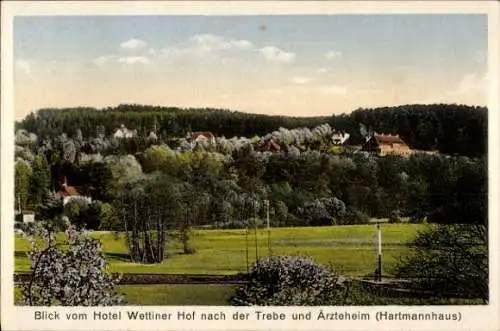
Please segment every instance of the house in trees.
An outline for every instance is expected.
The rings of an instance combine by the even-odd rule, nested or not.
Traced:
[[[63,199],[63,205],[65,205],[69,202],[73,200],[82,200],[88,203],[91,203],[91,198],[80,194],[76,187],[68,185],[67,182],[66,177],[64,177],[64,181],[62,185],[61,184],[61,188],[56,194],[57,196]]]
[[[331,140],[334,145],[341,145],[345,143],[349,138],[350,136],[348,132],[342,131],[333,130],[331,137]]]
[[[147,138],[149,141],[156,142],[158,139],[157,132],[158,132],[157,128],[157,124],[155,123],[152,128]]]
[[[149,134],[147,139],[150,141],[155,142],[159,139],[158,138],[155,132],[153,131],[151,131],[150,134]]]
[[[269,151],[275,153],[280,152],[281,149],[274,136],[265,140],[263,144],[263,148],[265,151]]]
[[[413,153],[413,152],[405,142],[397,135],[391,135],[379,134],[375,133],[367,139],[361,150],[375,153],[380,156],[391,155],[407,156]]]
[[[207,142],[211,144],[215,144],[216,143],[215,136],[210,132],[193,132],[189,131],[186,136],[186,140],[190,143],[195,144],[202,141]]]
[[[116,138],[133,138],[137,136],[137,130],[133,129],[134,130],[126,128],[122,123],[121,127],[116,130],[113,136]]]
[[[25,223],[34,223],[36,214],[34,211],[28,210],[22,210],[16,212],[16,222],[27,224]]]

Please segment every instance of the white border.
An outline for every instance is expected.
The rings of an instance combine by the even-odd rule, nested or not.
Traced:
[[[500,227],[498,223],[499,179],[498,175],[500,136],[498,132],[499,124],[499,35],[499,4],[495,1],[397,1],[273,2],[228,1],[222,2],[203,1],[183,2],[118,2],[113,1],[63,2],[26,2],[2,1],[1,6],[1,48],[2,52],[1,83],[1,213],[1,260],[2,264],[1,287],[1,327],[5,330],[96,330],[100,329],[155,330],[180,330],[192,329],[215,330],[219,329],[234,330],[267,329],[296,330],[301,329],[314,330],[329,329],[352,330],[376,329],[394,330],[500,330],[499,279],[499,241]],[[312,14],[365,14],[401,13],[488,13],[489,83],[489,162],[490,284],[491,301],[489,306],[459,306],[324,307],[324,311],[352,312],[359,311],[370,313],[372,318],[370,322],[336,321],[312,321],[264,322],[251,319],[243,323],[226,321],[212,322],[151,321],[131,322],[125,319],[117,322],[72,322],[63,320],[56,322],[33,320],[33,307],[13,307],[13,259],[14,243],[12,234],[14,205],[13,196],[14,173],[13,168],[13,108],[13,16],[20,15],[151,15],[167,14],[172,15],[201,14],[205,15]],[[132,310],[166,312],[188,311],[196,310],[198,314],[204,311],[224,311],[230,316],[235,310],[253,312],[257,310],[282,312],[307,311],[319,311],[315,308],[268,308],[264,309],[220,307],[109,307],[104,309],[86,308],[54,308],[49,311],[69,312],[121,311],[123,315]],[[461,322],[374,322],[375,312],[386,309],[392,312],[460,312],[462,318]]]

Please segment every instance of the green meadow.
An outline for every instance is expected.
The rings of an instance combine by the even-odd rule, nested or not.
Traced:
[[[118,286],[117,292],[124,298],[122,305],[147,306],[223,306],[231,305],[230,299],[236,289],[237,285],[176,284],[170,284],[168,285],[130,285]],[[351,287],[349,291],[349,296],[343,305],[479,305],[484,304],[481,299],[430,298],[415,298],[382,296],[378,294],[369,292],[357,287]],[[20,297],[20,290],[18,287],[15,291],[16,302]]]
[[[122,305],[143,305],[166,306],[171,305],[175,306],[218,305],[230,305],[230,298],[235,291],[236,285],[200,284],[168,284],[166,285],[124,285],[118,286],[117,291],[119,295],[123,297]],[[15,301],[17,302],[21,296],[21,288],[15,288]]]
[[[185,274],[234,274],[247,271],[247,252],[250,267],[256,259],[270,254],[277,255],[309,255],[317,262],[328,265],[341,274],[352,276],[364,276],[373,273],[377,266],[376,244],[377,238],[375,225],[352,225],[350,226],[275,228],[271,229],[268,243],[268,231],[263,229],[257,230],[256,237],[253,230],[246,235],[246,230],[193,230],[192,243],[197,252],[189,255],[182,254],[181,245],[173,239],[167,247],[168,257],[163,263],[148,265],[130,262],[123,234],[117,238],[112,232],[96,232],[91,235],[100,239],[110,265],[110,271],[122,273],[162,273]],[[411,224],[387,224],[382,226],[383,250],[383,271],[388,274],[400,258],[406,254],[407,250],[406,244],[414,238],[416,234],[425,225]],[[30,262],[25,253],[29,250],[28,242],[19,236],[16,236],[15,247],[16,251],[15,268],[16,272],[29,270]]]
[[[247,237],[244,230],[193,230],[192,242],[197,252],[190,255],[182,254],[181,245],[173,240],[168,248],[169,256],[162,264],[146,265],[129,262],[123,234],[117,238],[113,232],[97,232],[90,234],[101,240],[104,251],[107,255],[111,271],[123,273],[163,273],[186,274],[233,274],[246,271],[246,250],[248,238],[248,256],[250,265],[255,261],[256,255],[255,245],[257,241],[257,257],[267,256],[269,247],[273,255],[309,255],[319,262],[330,266],[340,273],[349,276],[365,276],[373,273],[377,265],[376,242],[377,238],[375,225],[354,225],[348,226],[279,228],[271,229],[268,248],[268,232],[264,230],[257,230],[257,238],[251,230]],[[237,285],[217,284],[167,284],[163,285],[120,285],[117,289],[118,293],[124,297],[123,305],[230,305],[230,298]],[[383,272],[388,276],[398,260],[407,253],[407,245],[425,225],[409,224],[386,224],[382,226],[383,249]],[[481,304],[480,300],[442,299],[386,298],[354,288],[350,292],[347,305],[400,304]],[[16,235],[15,245],[16,249],[15,271],[29,271],[29,259],[25,256],[29,248],[28,241]],[[15,288],[16,302],[20,296],[20,288]]]

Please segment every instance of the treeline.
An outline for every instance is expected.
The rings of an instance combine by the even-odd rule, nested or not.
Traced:
[[[281,127],[313,127],[329,121],[327,117],[316,117],[308,118],[281,116],[271,116],[238,112],[222,109],[196,108],[185,108],[133,105],[120,105],[114,108],[97,109],[90,108],[43,109],[29,115],[23,120],[17,124],[17,129],[23,129],[43,137],[53,137],[66,133],[71,138],[75,138],[77,130],[80,130],[84,139],[91,139],[101,135],[110,136],[123,124],[128,128],[138,130],[139,135],[146,136],[153,130],[162,137],[171,136],[184,136],[190,128],[194,131],[211,131],[217,136],[231,137],[236,136],[252,137],[256,135],[260,136],[273,131]]]
[[[335,129],[345,131],[350,134],[349,144],[358,145],[363,143],[365,136],[371,132],[399,134],[413,149],[430,150],[438,150],[443,153],[477,157],[485,154],[487,150],[487,109],[483,107],[474,107],[462,105],[435,104],[431,105],[409,105],[368,109],[358,109],[351,113],[324,117],[294,117],[251,114],[221,109],[185,109],[170,107],[131,105],[122,105],[113,108],[97,109],[93,108],[43,109],[16,124],[16,129],[23,129],[44,138],[55,137],[65,133],[71,138],[81,138],[88,140],[102,136],[111,136],[122,123],[128,128],[138,130],[139,136],[146,137],[153,129],[161,141],[165,142],[172,137],[184,136],[189,129],[196,131],[211,131],[217,136],[234,137],[247,137],[262,136],[281,127],[288,128],[306,127],[311,128],[326,123]]]
[[[473,107],[461,105],[437,104],[435,105],[409,105],[394,107],[387,107],[372,109],[359,109],[353,112],[352,116],[355,122],[363,124],[369,130],[386,133],[399,134],[411,148],[423,150],[437,150],[442,153],[464,155],[473,157],[483,155],[487,152],[488,110],[483,107]]]
[[[184,220],[196,225],[207,225],[221,227],[246,227],[250,218],[264,219],[266,214],[265,200],[269,200],[269,207],[273,226],[308,226],[367,223],[370,218],[388,218],[395,223],[406,217],[414,222],[459,223],[485,224],[487,216],[487,162],[485,158],[475,160],[464,157],[457,158],[434,155],[418,154],[407,159],[398,157],[379,157],[362,154],[347,156],[337,156],[312,151],[298,154],[273,154],[240,150],[235,152],[229,157],[218,153],[198,151],[177,154],[165,146],[154,146],[138,158],[142,171],[150,179],[148,188],[159,193],[144,200],[146,204],[169,191],[179,196],[174,200],[156,201],[152,204],[168,206],[169,213],[179,209],[183,220],[186,212],[197,217]],[[130,201],[139,200],[134,194],[133,188],[142,192],[136,179],[132,179],[133,186],[119,193],[129,196]],[[180,208],[171,206],[184,202]],[[126,215],[133,214],[131,210],[127,210]]]

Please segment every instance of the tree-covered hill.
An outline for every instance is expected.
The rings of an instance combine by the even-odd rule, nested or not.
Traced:
[[[70,136],[80,129],[85,139],[96,137],[99,130],[104,131],[106,135],[111,135],[122,123],[128,128],[137,129],[139,134],[148,135],[155,127],[158,133],[174,136],[184,136],[190,128],[194,131],[212,131],[215,135],[228,137],[239,136],[251,137],[257,135],[263,135],[282,127],[313,127],[329,121],[329,117],[316,117],[308,118],[281,116],[272,116],[239,112],[223,109],[201,108],[185,108],[131,105],[120,105],[116,107],[103,109],[87,108],[40,109],[36,114],[31,114],[18,124],[18,128],[33,132],[39,136],[52,137],[65,133]]]
[[[327,117],[323,123],[310,129],[319,118],[300,118],[256,115],[220,110],[162,108],[127,106],[104,110],[88,109],[44,110],[17,124],[25,129],[16,131],[16,209],[36,211],[38,219],[54,219],[63,214],[75,223],[92,229],[121,230],[158,219],[166,226],[177,229],[188,253],[189,229],[192,225],[219,227],[242,227],[263,217],[267,204],[272,217],[272,226],[294,226],[366,223],[371,218],[390,218],[393,222],[405,217],[417,222],[486,224],[488,163],[485,153],[486,125],[486,109],[449,105],[431,105],[373,109],[358,109],[351,114]],[[357,148],[333,146],[331,138],[333,128],[351,132],[350,144],[359,144],[370,131],[400,134],[413,148],[426,149],[443,148],[448,154],[459,153],[473,157],[416,152],[409,156],[388,156],[359,152]],[[190,128],[194,130],[209,130],[217,135],[215,142],[201,141],[193,145],[186,139],[177,138]],[[60,196],[65,196],[68,184],[80,194],[93,200],[91,204],[76,202],[63,206]],[[121,123],[139,131],[139,137],[123,139],[110,136]],[[264,149],[262,143],[272,134],[281,146],[279,153]],[[159,137],[150,137],[148,132],[156,126]],[[175,124],[178,132],[167,129]],[[101,135],[104,127],[108,136]]]
[[[443,153],[464,155],[473,157],[484,155],[487,149],[487,108],[450,104],[433,104],[431,105],[407,105],[369,109],[360,108],[351,113],[321,117],[306,117],[274,116],[246,113],[221,109],[199,108],[183,108],[137,105],[120,105],[116,107],[103,109],[85,108],[43,109],[31,114],[16,124],[16,129],[23,129],[44,138],[52,138],[64,133],[73,138],[80,131],[83,139],[91,139],[102,133],[109,136],[122,124],[129,128],[137,129],[139,135],[146,136],[153,130],[164,137],[173,137],[184,136],[189,129],[196,131],[211,131],[217,136],[231,137],[236,136],[252,137],[265,135],[282,127],[290,129],[300,127],[312,128],[325,123],[336,129],[345,131],[350,134],[349,144],[361,144],[364,140],[363,135],[372,132],[399,134],[411,148],[425,150],[438,150]]]

